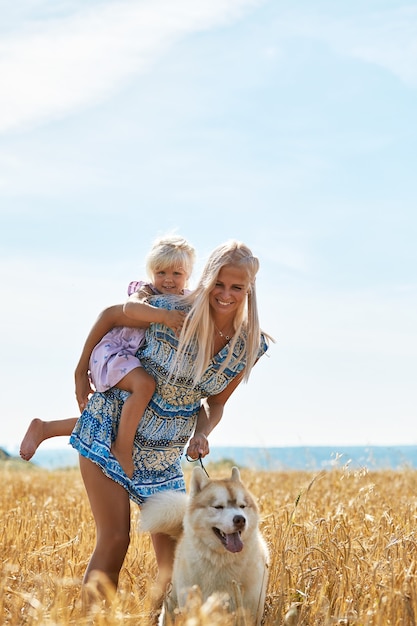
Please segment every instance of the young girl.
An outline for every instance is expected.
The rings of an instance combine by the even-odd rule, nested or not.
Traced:
[[[155,390],[155,382],[152,376],[145,371],[135,353],[143,342],[146,328],[119,326],[109,331],[93,349],[89,362],[89,372],[90,380],[96,391],[103,392],[115,387],[131,394],[125,400],[115,440],[112,445],[111,451],[128,477],[132,478],[133,470],[132,450],[135,434],[142,415]],[[156,240],[147,258],[146,270],[152,282],[134,281],[129,284],[128,291],[130,298],[141,308],[147,323],[155,322],[162,323],[172,328],[179,336],[185,313],[174,309],[170,310],[155,307],[147,302],[148,297],[160,294],[184,295],[190,292],[186,288],[195,261],[195,249],[184,239],[177,236],[166,236]],[[21,443],[20,455],[25,461],[31,458],[42,441],[53,436],[70,435],[78,418],[69,418],[64,420],[44,421],[36,418],[32,421]]]

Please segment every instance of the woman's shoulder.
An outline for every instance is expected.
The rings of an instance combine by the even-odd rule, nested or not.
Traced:
[[[270,339],[269,335],[266,334],[261,331],[260,340],[259,354],[260,356],[264,354],[269,348],[269,343]]]
[[[258,359],[269,349],[269,344],[271,339],[269,335],[261,331],[260,336],[258,352]],[[247,347],[248,343],[248,336],[249,334],[247,330],[243,328],[240,333],[239,339],[236,343],[238,348],[240,348],[241,352],[244,353]]]
[[[188,311],[190,307],[190,305],[184,301],[184,297],[182,296],[160,294],[150,297],[148,300],[149,303],[158,308],[173,309]]]

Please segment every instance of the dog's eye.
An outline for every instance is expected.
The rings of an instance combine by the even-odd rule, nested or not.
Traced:
[[[218,510],[223,510],[224,508],[225,507],[221,505],[217,505],[213,507]]]
[[[241,510],[242,509],[245,509],[247,507],[245,506],[247,505],[244,504],[240,505]]]

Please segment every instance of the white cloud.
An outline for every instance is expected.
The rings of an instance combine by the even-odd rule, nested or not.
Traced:
[[[2,97],[0,101],[0,132],[58,117],[101,100],[134,75],[146,71],[159,55],[163,53],[181,37],[189,33],[228,23],[238,18],[249,8],[258,4],[260,0],[175,0],[145,0],[140,2],[114,2],[79,11],[70,17],[50,19],[29,23],[16,35],[5,38],[0,42],[0,74],[2,78]]]
[[[372,63],[386,69],[399,78],[405,83],[413,87],[417,87],[417,10],[413,7],[396,10],[388,15],[381,16],[362,28],[358,27],[358,34],[356,42],[351,49],[352,56],[359,58],[367,62]]]
[[[381,67],[387,70],[404,82],[412,86],[417,86],[417,8],[409,6],[359,16],[355,21],[351,20],[338,24],[328,24],[328,37],[337,49],[350,56]]]
[[[384,68],[411,86],[417,87],[417,9],[412,6],[374,15],[370,15],[360,23],[351,24],[347,31],[347,37],[339,30],[338,39],[345,51],[355,57]]]
[[[318,7],[313,14],[310,9],[302,13],[290,12],[280,18],[278,23],[280,39],[288,39],[296,37],[302,40],[311,39],[324,42],[340,54],[361,60],[384,68],[408,85],[417,86],[417,7],[409,6],[377,11],[361,11],[353,18],[344,15],[345,10],[335,5],[335,11],[339,12],[338,16],[322,14]]]

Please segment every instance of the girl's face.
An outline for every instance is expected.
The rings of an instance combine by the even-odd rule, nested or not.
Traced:
[[[182,295],[187,282],[188,276],[182,267],[169,267],[162,270],[155,270],[153,277],[153,285],[157,291],[163,294],[167,294]]]
[[[238,267],[231,265],[226,265],[220,270],[214,287],[209,296],[209,304],[215,314],[234,315],[240,307],[245,299],[250,286],[246,271]]]

